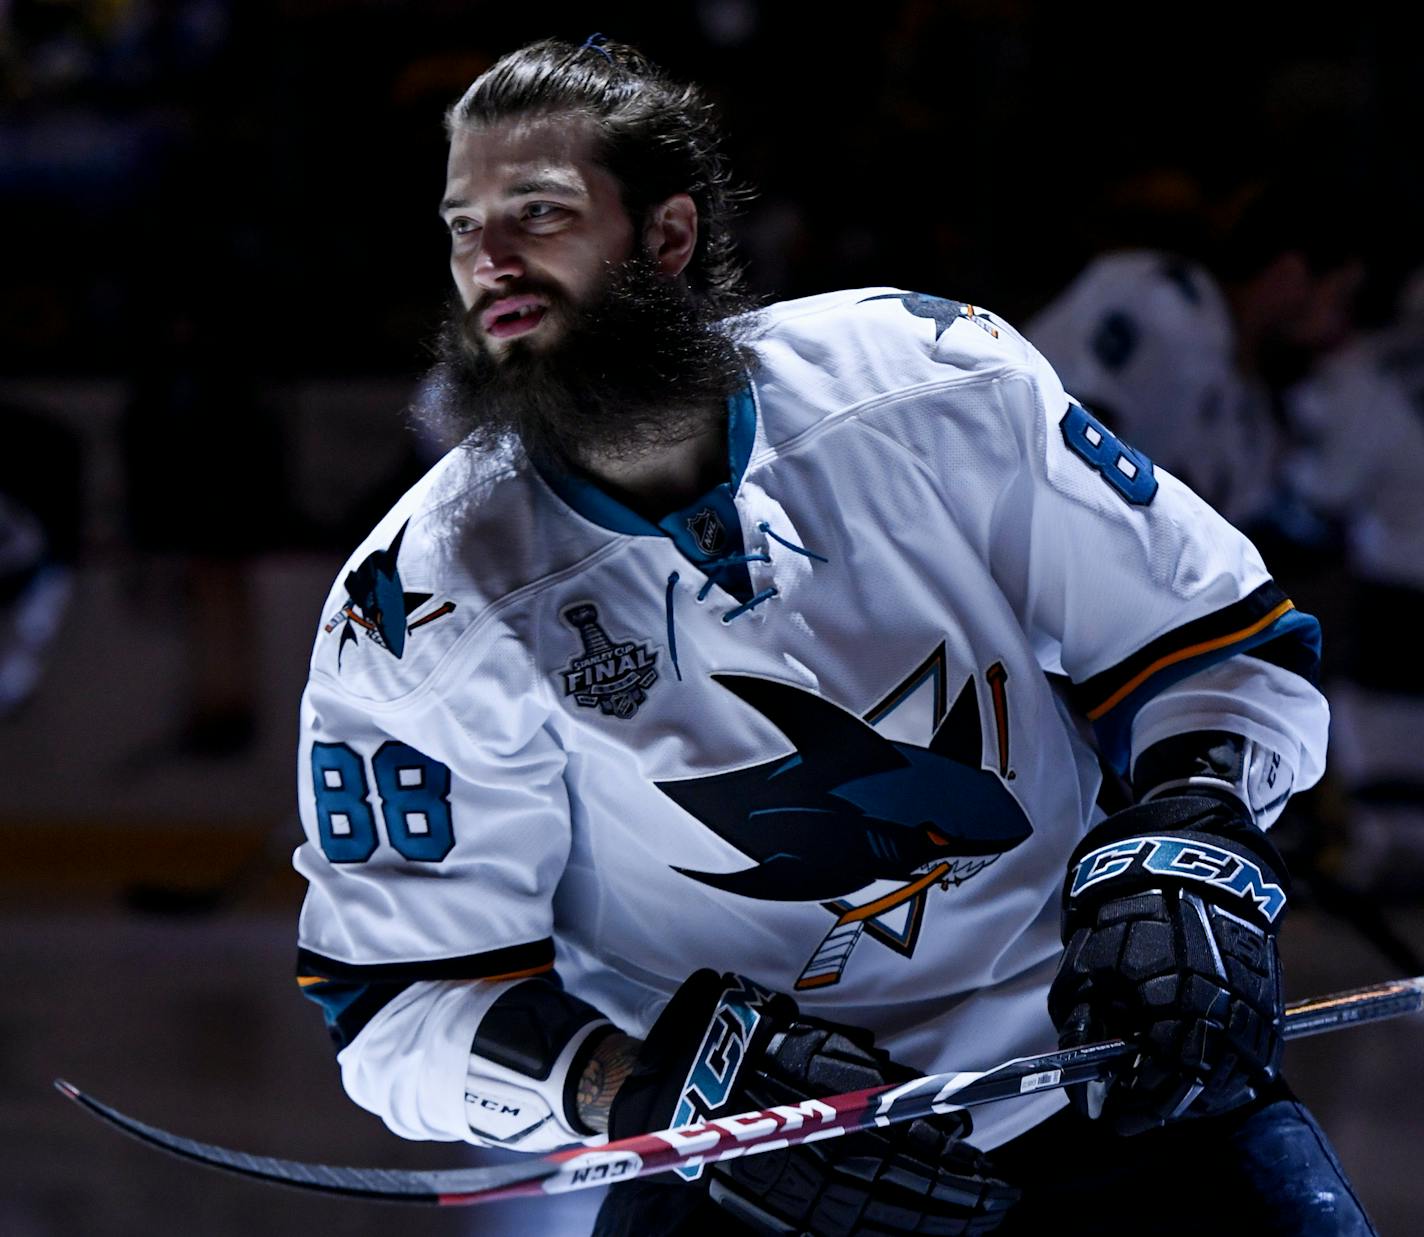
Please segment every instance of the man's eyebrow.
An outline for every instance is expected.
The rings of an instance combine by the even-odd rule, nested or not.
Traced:
[[[584,190],[581,182],[575,178],[551,175],[523,180],[513,185],[508,190],[509,196],[520,196],[533,193],[550,192],[569,194],[582,194]]]
[[[567,178],[554,175],[538,176],[522,180],[508,186],[504,192],[506,197],[514,197],[547,192],[582,196],[586,192],[582,182],[574,178]],[[468,199],[461,197],[448,197],[441,202],[439,210],[441,214],[454,209],[463,209],[469,205]]]

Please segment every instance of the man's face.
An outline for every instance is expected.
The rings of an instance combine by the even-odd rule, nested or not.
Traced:
[[[637,228],[628,217],[615,178],[593,160],[596,130],[585,117],[524,117],[457,131],[452,141],[443,214],[452,238],[451,267],[458,294],[437,340],[437,363],[427,377],[424,411],[439,432],[476,449],[492,449],[514,438],[530,457],[568,471],[604,458],[628,458],[685,440],[724,414],[726,398],[745,381],[746,359],[734,335],[693,292],[683,274],[694,253],[698,212],[691,196],[680,192],[651,205]]]
[[[521,117],[477,128],[460,128],[452,137],[441,213],[451,236],[451,272],[466,311],[468,340],[494,359],[503,359],[513,346],[543,352],[566,330],[570,310],[594,298],[611,270],[632,255],[636,232],[623,206],[616,179],[593,160],[596,130],[587,118],[564,115]]]

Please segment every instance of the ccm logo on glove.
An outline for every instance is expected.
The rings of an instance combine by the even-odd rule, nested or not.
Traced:
[[[731,1097],[740,1069],[762,1016],[761,1009],[773,995],[744,977],[731,976],[731,985],[723,992],[696,1057],[685,1079],[672,1122],[673,1126],[685,1126],[724,1110]],[[689,1181],[701,1177],[702,1165],[678,1167],[675,1171]]]
[[[1076,866],[1068,893],[1070,898],[1099,883],[1125,874],[1135,866],[1148,873],[1203,883],[1252,901],[1268,921],[1273,923],[1286,905],[1287,897],[1281,886],[1269,880],[1261,868],[1242,855],[1202,841],[1162,836],[1142,836],[1107,845],[1088,853]]]

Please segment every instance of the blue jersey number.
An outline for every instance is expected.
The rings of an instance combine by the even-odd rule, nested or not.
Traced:
[[[1159,489],[1151,461],[1145,455],[1122,442],[1095,417],[1080,405],[1071,402],[1059,424],[1065,442],[1069,449],[1097,472],[1128,503],[1141,506],[1149,505]]]
[[[450,800],[451,775],[448,767],[402,742],[385,742],[372,759],[378,798],[391,845],[408,861],[441,862],[455,845]],[[348,744],[316,742],[312,750],[312,769],[319,840],[323,852],[332,863],[360,863],[370,859],[378,844],[375,815],[368,800],[369,791],[364,760]]]
[[[392,741],[384,744],[375,754],[372,763],[388,835],[392,845],[403,857],[411,861],[441,862],[454,846],[450,800],[451,777],[449,768],[403,743]]]
[[[360,757],[347,744],[316,742],[312,750],[312,768],[320,843],[328,859],[334,863],[358,863],[369,860],[378,843],[374,815],[367,800],[368,788],[364,765]]]

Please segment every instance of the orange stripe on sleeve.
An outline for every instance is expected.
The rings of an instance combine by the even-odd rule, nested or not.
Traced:
[[[529,977],[550,972],[554,969],[554,963],[551,961],[544,964],[520,970],[497,975],[481,977],[480,982],[496,982]]]
[[[1123,685],[1106,700],[1088,711],[1087,716],[1090,721],[1097,721],[1155,674],[1167,667],[1200,655],[1211,652],[1254,635],[1269,626],[1295,606],[1288,598],[1256,622],[1235,632],[1190,646],[1164,656],[1148,666]]]

